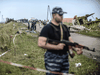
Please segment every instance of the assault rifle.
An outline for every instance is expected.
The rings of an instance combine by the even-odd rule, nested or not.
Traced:
[[[95,52],[95,48],[91,49],[89,47],[81,45],[75,42],[73,43],[69,41],[65,40],[60,41],[56,40],[54,40],[47,38],[46,44],[49,43],[55,44],[62,43],[63,43],[70,46],[75,46],[73,47],[77,46],[78,48],[82,47],[82,48],[90,51]]]

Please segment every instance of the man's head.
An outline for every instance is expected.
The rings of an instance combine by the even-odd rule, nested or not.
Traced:
[[[58,23],[62,22],[63,18],[63,14],[67,12],[63,12],[62,8],[58,7],[54,7],[56,8],[53,8],[52,13],[53,19]]]

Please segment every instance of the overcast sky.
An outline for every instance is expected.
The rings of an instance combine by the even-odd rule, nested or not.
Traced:
[[[47,9],[49,4],[51,12],[53,8],[57,6],[61,7],[63,10],[64,11],[68,13],[63,15],[65,16],[62,17],[67,18],[73,18],[76,14],[79,18],[79,16],[83,16],[87,14],[96,13],[92,16],[94,17],[90,16],[89,19],[95,20],[96,17],[100,18],[100,0],[0,0],[0,21],[2,21],[2,14],[4,19],[8,17],[9,18],[14,18],[14,20],[22,19],[27,18],[25,19],[30,19],[32,17],[36,18],[40,20],[47,20]],[[50,13],[49,15],[49,21],[50,19]]]

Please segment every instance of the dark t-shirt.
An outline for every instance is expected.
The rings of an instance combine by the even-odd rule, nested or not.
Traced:
[[[51,39],[55,40],[59,40],[60,41],[61,36],[60,25],[57,26],[50,22],[50,23],[43,27],[43,30],[42,28],[41,32],[39,36],[41,36]],[[63,27],[63,39],[66,40],[70,40],[68,39],[70,35],[69,30],[67,26],[65,26],[66,30],[66,32]],[[66,45],[63,50],[49,50],[47,51],[56,52],[64,52],[68,51],[68,46]],[[55,33],[54,30],[54,28],[50,25],[52,24],[55,28],[56,26],[57,31],[56,29],[57,36],[53,33]]]

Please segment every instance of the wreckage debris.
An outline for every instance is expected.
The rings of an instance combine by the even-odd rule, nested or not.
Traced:
[[[29,32],[31,33],[37,33],[33,30],[31,31]]]
[[[100,27],[100,22],[98,25],[99,29]]]
[[[90,31],[92,29],[89,29],[83,26],[77,25],[73,25],[75,26],[71,26],[69,27],[75,30],[82,31],[82,30],[86,30]]]
[[[27,28],[21,28],[21,30],[27,30]]]

